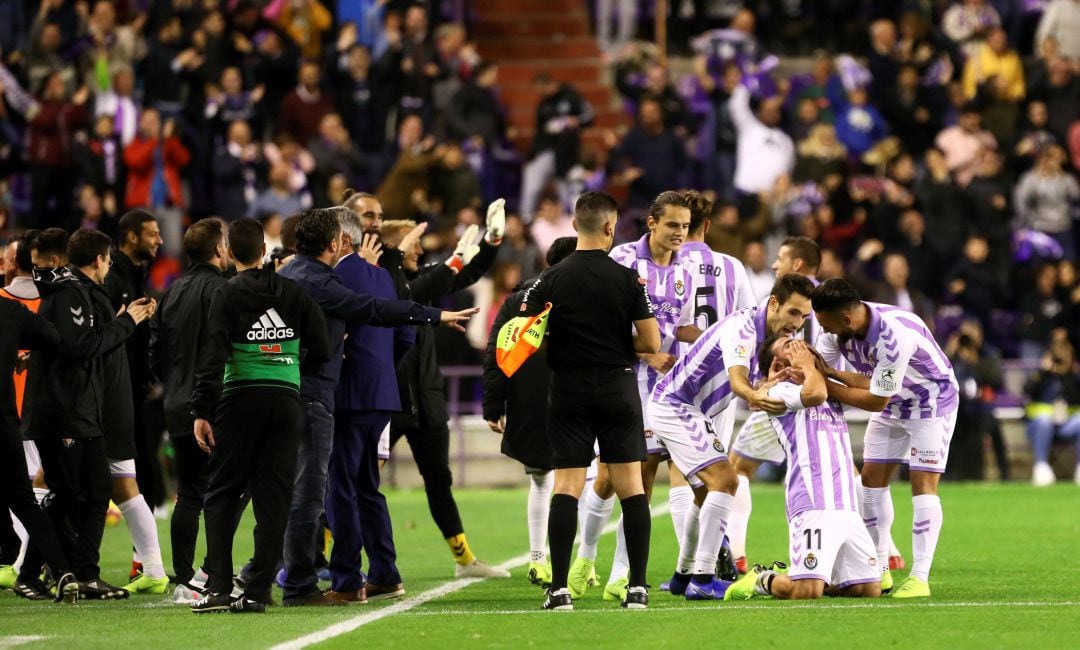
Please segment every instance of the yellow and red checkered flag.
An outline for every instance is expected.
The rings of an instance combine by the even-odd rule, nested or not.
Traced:
[[[510,319],[501,327],[497,337],[496,356],[497,364],[507,377],[511,377],[529,357],[533,355],[541,346],[546,330],[552,305],[547,303],[544,310],[535,316],[522,316]]]

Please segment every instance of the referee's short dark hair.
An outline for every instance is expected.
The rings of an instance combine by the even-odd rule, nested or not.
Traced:
[[[148,212],[136,209],[125,213],[119,220],[117,224],[117,240],[119,245],[123,245],[126,241],[126,238],[129,233],[134,233],[138,239],[141,234],[143,225],[150,222],[156,222],[156,218]]]
[[[313,209],[306,212],[297,223],[296,232],[297,253],[314,257],[323,253],[340,234],[341,227],[334,209]]]
[[[217,246],[224,239],[224,229],[223,224],[220,220],[213,218],[207,218],[199,221],[188,228],[184,235],[183,242],[184,252],[192,263],[205,263],[214,258]]]
[[[617,213],[618,205],[614,198],[607,193],[595,191],[590,191],[582,194],[575,203],[574,218],[579,232],[590,234],[600,234],[603,222],[611,215]]]
[[[545,260],[548,266],[554,266],[562,261],[576,249],[577,243],[577,237],[561,237],[554,240],[547,251]]]
[[[685,208],[689,210],[689,206],[683,194],[679,192],[668,190],[660,193],[652,202],[649,207],[648,216],[658,221],[662,218],[667,207]]]
[[[25,231],[17,238],[13,241],[17,244],[15,261],[18,270],[25,273],[33,272],[32,253],[33,244],[40,231],[34,229],[30,229]]]
[[[714,215],[714,203],[704,194],[695,190],[687,190],[683,192],[683,197],[691,214],[691,220],[689,226],[689,232],[694,233],[699,232],[707,221]]]
[[[804,273],[808,275],[813,275],[818,272],[821,262],[821,250],[819,244],[813,240],[805,236],[790,236],[783,241],[781,246],[788,247],[790,253],[793,258],[802,260],[804,264]]]
[[[853,285],[842,279],[831,279],[824,282],[815,289],[812,298],[812,305],[814,310],[828,313],[850,309],[859,303],[861,299],[859,293]]]
[[[264,245],[263,227],[255,219],[247,218],[241,218],[231,223],[228,228],[228,234],[229,248],[236,261],[246,266],[251,266],[257,263],[263,255]]]
[[[56,227],[52,227],[38,232],[32,241],[31,248],[38,250],[39,256],[55,256],[66,258],[69,239],[69,235],[64,229]]]
[[[84,267],[92,265],[98,257],[109,255],[112,243],[108,236],[97,230],[85,228],[80,228],[68,239],[67,252],[70,263],[78,267]]]
[[[776,297],[779,305],[787,302],[793,294],[797,294],[802,295],[808,298],[812,298],[815,288],[812,282],[805,276],[795,273],[789,273],[778,279],[771,290],[770,295]]]

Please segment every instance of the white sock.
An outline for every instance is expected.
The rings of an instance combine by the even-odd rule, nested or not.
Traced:
[[[157,579],[164,578],[165,574],[159,544],[157,527],[153,514],[142,495],[138,495],[118,505],[129,530],[130,535],[138,557],[142,562],[144,574],[151,578]]]
[[[668,498],[670,514],[678,543],[681,543],[683,536],[683,528],[687,513],[694,499],[693,489],[688,486],[679,486],[670,488]]]
[[[590,560],[595,561],[597,553],[597,545],[603,529],[609,520],[616,500],[614,496],[608,499],[601,499],[592,488],[588,486],[580,509],[584,514],[584,520],[580,528],[581,533],[577,556]]]
[[[734,504],[728,525],[727,534],[730,543],[732,554],[735,559],[746,557],[746,543],[748,523],[752,510],[752,505],[749,479],[745,476],[737,474],[738,485],[734,500]]]
[[[21,570],[22,563],[27,549],[29,535],[19,519],[12,513],[8,510],[8,515],[11,519],[13,529],[17,536],[20,542],[20,549],[17,558],[12,566],[16,572]]]
[[[694,559],[698,544],[700,526],[700,509],[692,500],[684,521],[684,535],[681,542],[677,568],[677,572],[681,574],[689,574],[693,569]]]
[[[940,498],[936,495],[926,494],[913,497],[913,533],[912,537],[913,559],[911,575],[927,582],[943,521],[943,514]]]
[[[863,486],[862,515],[866,526],[876,546],[878,566],[883,571],[888,568],[888,559],[891,542],[890,532],[893,516],[890,487],[872,488]]]
[[[553,472],[547,472],[542,474],[529,474],[530,482],[527,506],[527,513],[531,558],[532,562],[542,563],[546,562],[546,542],[550,502],[554,484]]]
[[[37,488],[33,488],[35,498],[40,506],[41,504],[50,492],[47,488]]]
[[[714,575],[716,562],[728,524],[734,502],[734,496],[723,492],[709,492],[701,506],[698,547],[694,559],[694,565],[693,574],[698,575],[703,574]]]
[[[620,578],[624,578],[628,576],[629,569],[623,519],[621,515],[618,522],[615,553],[610,576],[608,582],[609,584]]]

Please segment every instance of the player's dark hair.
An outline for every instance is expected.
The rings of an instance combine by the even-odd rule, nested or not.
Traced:
[[[782,333],[772,335],[766,338],[757,352],[757,356],[759,365],[758,369],[763,379],[767,377],[775,356],[772,350],[777,341],[788,336]]]
[[[98,257],[108,255],[112,244],[108,236],[97,230],[85,228],[80,228],[68,239],[67,253],[70,263],[78,267],[84,267],[92,265]]]
[[[684,195],[676,191],[669,191],[660,192],[652,202],[649,207],[648,216],[658,221],[662,218],[667,207],[684,208],[689,208]]]
[[[562,261],[574,251],[577,245],[577,237],[561,237],[554,240],[549,248],[545,258],[548,266],[554,266]]]
[[[297,244],[296,237],[296,229],[298,224],[304,213],[296,213],[285,218],[282,223],[280,236],[283,249],[287,251],[295,252]]]
[[[31,244],[31,248],[37,249],[41,256],[55,256],[66,258],[69,239],[68,233],[61,228],[53,227],[41,231],[35,236]]]
[[[806,277],[796,273],[789,273],[778,279],[771,290],[770,295],[776,297],[779,305],[787,302],[793,294],[799,294],[811,299],[814,294],[814,284]]]
[[[152,222],[156,222],[156,218],[151,214],[142,210],[131,210],[122,216],[118,222],[116,235],[118,243],[122,246],[126,242],[127,234],[134,233],[138,238],[141,234],[143,225]]]
[[[262,256],[264,245],[263,228],[257,220],[249,218],[241,218],[231,223],[228,228],[228,238],[230,251],[237,262],[246,266],[254,265]]]
[[[689,233],[697,233],[703,228],[705,223],[712,217],[714,208],[714,203],[706,196],[702,193],[695,190],[688,190],[683,192],[683,197],[691,215],[691,220],[689,226]]]
[[[831,279],[822,283],[814,290],[812,298],[812,306],[815,311],[834,312],[851,308],[858,304],[861,299],[859,293],[853,285],[842,279]]]
[[[20,236],[12,241],[17,244],[15,261],[18,270],[25,273],[29,273],[33,271],[32,256],[31,252],[33,247],[33,243],[40,232],[35,229],[30,229],[23,232]]]
[[[335,213],[329,209],[314,209],[306,211],[296,226],[296,237],[297,253],[314,257],[322,254],[339,235],[341,228]]]
[[[614,198],[607,193],[595,191],[590,191],[582,194],[575,203],[575,221],[579,232],[590,234],[600,234],[603,222],[613,214],[617,213],[618,206]]]
[[[222,242],[224,237],[224,228],[222,222],[216,219],[210,218],[201,220],[190,226],[184,234],[183,243],[184,252],[192,263],[206,263],[215,257],[218,244]]]
[[[814,275],[818,272],[821,262],[821,250],[819,245],[814,240],[804,236],[792,236],[785,239],[781,245],[788,247],[791,254],[795,259],[802,259],[807,275]]]

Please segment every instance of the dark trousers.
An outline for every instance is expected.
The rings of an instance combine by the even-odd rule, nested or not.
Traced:
[[[322,528],[321,519],[327,492],[327,475],[334,435],[334,417],[321,402],[304,400],[304,431],[300,440],[293,491],[285,536],[284,559],[287,577],[284,588],[284,599],[299,598],[318,592],[318,581],[315,565],[317,549],[321,548]]]
[[[335,430],[329,466],[328,491],[325,505],[328,522],[334,538],[330,562],[333,590],[343,592],[358,590],[365,583],[361,569],[361,551],[366,550],[370,564],[368,578],[375,585],[393,585],[402,581],[397,568],[391,522],[385,498],[380,491],[378,444],[381,433],[388,423],[390,415],[387,411],[340,411],[335,414]]]
[[[284,537],[295,469],[296,457],[303,421],[299,399],[281,394],[246,391],[226,396],[218,407],[214,423],[215,447],[209,458],[209,479],[204,505],[207,545],[208,590],[213,593],[228,593],[232,590],[233,562],[232,554],[237,510],[245,489],[250,489],[256,524],[254,532],[254,557],[246,585],[246,595],[253,600],[269,603],[273,577],[282,554]]]
[[[449,430],[447,421],[429,422],[421,412],[418,428],[394,428],[391,432],[391,449],[403,436],[407,440],[420,473],[423,479],[430,512],[443,537],[448,538],[456,536],[464,532],[459,511],[453,496],[452,489],[453,478],[449,462]]]
[[[158,400],[152,403],[145,400],[145,387],[133,386],[134,404],[134,433],[136,454],[135,459],[137,482],[140,492],[152,510],[164,502],[165,492],[161,461],[159,455],[164,431],[160,427],[161,417],[147,418],[145,409],[156,407],[159,411],[162,407],[162,402]]]
[[[6,520],[7,526],[11,528],[11,520],[7,513],[9,509],[29,533],[29,544],[27,560],[32,563],[34,554],[31,550],[36,551],[36,556],[44,558],[57,578],[71,569],[49,516],[37,503],[28,474],[22,442],[17,432],[3,432],[0,436],[0,519]],[[3,553],[0,563],[9,565],[14,563],[20,548],[20,542],[12,528],[9,539],[6,534],[0,541],[0,549]]]
[[[78,221],[72,219],[71,207],[76,179],[74,170],[70,167],[45,165],[37,163],[30,163],[31,191],[31,223],[27,225],[41,229],[57,226],[69,229],[78,225]]]
[[[209,462],[209,456],[199,448],[192,434],[172,437],[177,487],[177,498],[170,524],[170,534],[173,558],[173,567],[176,579],[180,583],[190,582],[194,575],[194,555],[199,532],[199,521],[203,510],[208,478],[207,470]]]
[[[41,458],[45,480],[51,491],[46,507],[75,576],[80,582],[100,578],[99,553],[105,522],[105,517],[113,487],[103,437],[86,439],[44,439],[36,441]]]

